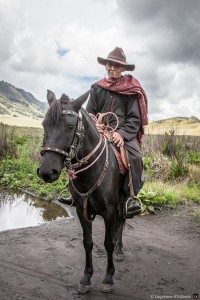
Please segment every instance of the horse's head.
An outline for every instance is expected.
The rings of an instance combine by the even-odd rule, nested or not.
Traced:
[[[47,99],[49,104],[49,108],[47,112],[43,122],[44,132],[44,137],[42,151],[43,158],[40,167],[37,172],[39,177],[43,179],[46,182],[52,182],[58,179],[60,175],[63,166],[66,159],[70,161],[73,158],[75,147],[77,147],[83,137],[84,131],[79,111],[82,105],[86,100],[89,94],[89,91],[77,99],[72,101],[64,93],[58,101],[53,92],[48,90],[47,95]]]

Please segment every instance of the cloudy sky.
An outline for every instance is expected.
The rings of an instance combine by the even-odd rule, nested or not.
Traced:
[[[81,0],[77,1],[67,0],[0,0],[0,79],[8,82],[31,93],[39,100],[46,101],[46,89],[53,90],[58,98],[64,93],[68,94],[70,98],[75,98],[89,89],[92,83],[101,78],[106,76],[105,68],[97,63],[97,56],[106,58],[109,52],[117,46],[122,47],[127,57],[127,62],[136,65],[136,70],[130,73],[138,79],[145,90],[149,100],[149,120],[155,120],[178,116],[189,117],[193,115],[200,119],[200,0]]]

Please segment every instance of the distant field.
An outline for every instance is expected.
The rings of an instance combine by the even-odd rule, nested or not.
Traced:
[[[28,127],[42,128],[42,118],[32,118],[25,116],[16,116],[16,117],[12,115],[0,115],[0,122],[4,124],[13,126]]]
[[[183,118],[179,117],[181,118],[176,118],[164,120],[162,120],[150,123],[149,125],[145,127],[145,133],[148,134],[154,134],[152,135],[163,134],[168,133],[173,130],[175,135],[183,135],[200,136],[200,121],[196,118]],[[21,115],[16,116],[10,115],[5,115],[7,114],[3,115],[0,115],[0,121],[1,123],[13,126],[29,127],[42,128],[42,123],[43,119],[41,118],[33,118]]]
[[[145,133],[148,134],[165,134],[166,131],[168,133],[173,130],[175,135],[185,135],[200,136],[200,122],[197,118],[193,117],[189,118],[183,118],[179,117],[179,118],[168,119],[150,123],[149,125],[145,127]]]

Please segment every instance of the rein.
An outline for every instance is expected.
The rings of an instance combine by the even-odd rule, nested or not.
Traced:
[[[92,218],[88,219],[87,209],[88,199],[90,195],[94,192],[97,187],[100,186],[103,180],[109,166],[108,153],[108,148],[107,141],[110,140],[112,135],[114,131],[118,126],[118,120],[117,116],[113,113],[112,112],[109,114],[112,114],[116,117],[117,123],[116,127],[114,129],[108,126],[109,125],[105,126],[105,128],[104,135],[100,134],[100,138],[99,142],[96,147],[95,147],[91,153],[81,160],[81,162],[87,162],[98,149],[102,143],[102,139],[104,139],[104,145],[101,151],[97,157],[91,164],[84,168],[77,171],[74,171],[75,168],[81,166],[81,164],[76,164],[69,166],[72,167],[68,170],[68,174],[70,181],[71,185],[74,190],[83,200],[83,214],[86,221],[91,222],[95,219],[95,215],[94,215],[90,217]],[[96,163],[103,153],[106,148],[106,157],[104,165],[102,170],[97,181],[95,183],[87,192],[83,193],[80,192],[75,186],[73,182],[73,181],[76,177],[77,174],[82,172],[86,170]],[[108,115],[109,113],[101,113],[103,114],[98,114],[97,119],[94,115],[90,114],[91,117],[95,123],[101,124],[104,117]]]
[[[100,137],[100,138],[98,143],[94,149],[85,157],[81,159],[78,163],[72,164],[70,164],[70,170],[76,170],[74,169],[78,168],[82,166],[82,164],[87,164],[89,159],[96,153],[101,144],[103,139],[101,134]],[[74,176],[79,173],[87,169],[89,169],[87,168],[91,166],[89,164],[89,166],[85,168],[78,171],[74,172]],[[91,165],[93,164],[92,162]]]
[[[102,135],[100,135],[100,139],[98,144],[97,145],[93,150],[87,157],[83,158],[82,161],[84,162],[80,163],[75,164],[71,165],[70,164],[70,168],[68,172],[69,177],[71,180],[75,179],[77,174],[83,172],[89,168],[95,163],[96,163],[103,153],[105,149],[107,146],[107,142],[105,138],[104,139],[104,145],[101,151],[97,157],[91,164],[84,168],[77,171],[75,171],[73,170],[77,167],[79,167],[83,164],[82,163],[87,163],[87,161],[93,155],[98,149],[102,142]]]
[[[106,157],[105,161],[104,166],[100,174],[98,179],[92,187],[92,188],[85,193],[81,193],[75,186],[72,179],[70,179],[70,180],[72,187],[77,194],[83,199],[83,214],[86,221],[91,222],[94,220],[95,216],[95,215],[89,220],[87,214],[87,204],[89,196],[94,192],[97,187],[101,185],[102,182],[107,170],[109,165],[108,156],[108,150],[107,141],[105,138],[105,145],[102,150],[98,158],[99,158],[102,153],[103,153],[104,149],[106,149]],[[96,159],[95,162],[97,161]]]
[[[83,200],[83,213],[86,220],[90,222],[93,221],[95,216],[89,220],[87,214],[87,203],[88,199],[91,194],[102,182],[109,165],[108,156],[108,151],[107,138],[100,133],[100,138],[98,143],[92,151],[88,155],[81,159],[78,158],[78,152],[82,145],[85,131],[82,121],[82,114],[80,110],[79,113],[77,113],[71,110],[63,110],[60,114],[69,115],[74,115],[77,119],[77,125],[73,140],[68,153],[61,149],[53,147],[42,147],[41,152],[42,157],[46,151],[56,152],[62,154],[66,157],[64,163],[64,167],[68,168],[68,175],[71,185],[74,190]],[[76,175],[86,170],[96,163],[106,149],[106,156],[104,165],[102,170],[97,180],[90,190],[84,193],[79,192],[72,181],[76,178]],[[104,144],[99,154],[87,167],[75,171],[75,169],[79,168],[83,165],[87,164],[89,159],[95,154],[101,145],[104,140]],[[98,119],[92,115],[93,121],[97,123],[101,123],[103,118],[109,113],[99,114]],[[71,162],[75,156],[77,163],[73,164]],[[117,122],[118,126],[118,120],[116,116]],[[109,126],[106,126],[108,130]]]

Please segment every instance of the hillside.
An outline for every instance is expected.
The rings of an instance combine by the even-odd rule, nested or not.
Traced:
[[[36,127],[40,127],[42,120],[47,109],[47,103],[41,102],[35,98],[32,94],[14,86],[9,83],[0,80],[0,122],[11,125],[26,126]]]
[[[46,102],[41,102],[35,98],[32,94],[14,86],[9,83],[0,80],[0,122],[4,123],[4,124],[20,126],[35,127],[40,128],[46,110],[48,106]],[[178,117],[161,120],[150,123],[145,129],[145,134],[165,134],[165,132],[175,131],[175,135],[187,135],[200,136],[200,120],[193,116],[189,118],[185,117]]]
[[[193,116],[191,117],[178,117],[161,120],[152,122],[147,126],[146,125],[145,132],[147,134],[163,134],[166,132],[170,133],[169,132],[173,131],[177,135],[187,135],[200,136],[200,120]]]

